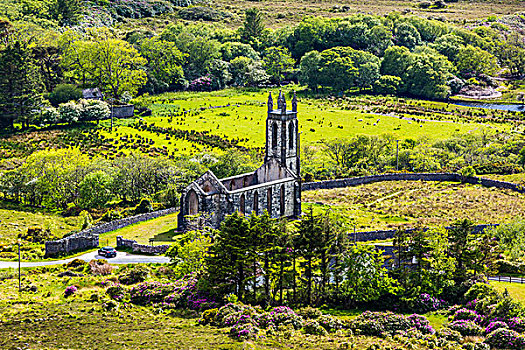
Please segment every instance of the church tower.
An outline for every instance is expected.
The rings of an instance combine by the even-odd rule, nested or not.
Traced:
[[[292,110],[287,110],[285,97],[280,90],[277,102],[277,109],[274,110],[273,99],[270,91],[267,104],[268,108],[268,114],[266,122],[266,146],[265,163],[273,159],[277,160],[280,164],[288,169],[295,174],[296,178],[300,178],[300,144],[298,128],[297,109],[297,98],[294,91],[292,102]]]

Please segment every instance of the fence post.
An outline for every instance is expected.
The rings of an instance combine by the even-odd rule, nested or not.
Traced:
[[[509,276],[509,283],[512,283],[512,276]]]

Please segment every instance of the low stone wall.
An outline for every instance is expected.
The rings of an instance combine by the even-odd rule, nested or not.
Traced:
[[[377,231],[356,232],[354,236],[354,232],[349,234],[349,238],[353,241],[365,242],[369,241],[382,240],[392,239],[395,235],[398,230],[375,230]],[[497,226],[499,225],[497,224],[490,225],[484,224],[482,225],[477,225],[473,227],[473,232],[476,233],[483,231],[487,228]],[[409,228],[404,230],[409,233],[414,231],[414,228]],[[423,230],[427,230],[429,228],[423,228]],[[451,229],[448,226],[447,229]]]
[[[126,218],[121,219],[106,223],[100,224],[79,232],[71,236],[55,241],[51,241],[45,242],[45,257],[55,256],[61,253],[68,253],[74,251],[85,250],[98,247],[99,245],[99,235],[105,233],[109,232],[144,221],[153,219],[177,212],[177,208],[171,208],[167,209],[141,214]]]
[[[45,242],[45,258],[50,257],[58,255],[62,253],[68,253],[76,251],[80,251],[98,247],[99,245],[99,237],[97,234],[93,234],[82,232],[80,232],[59,240]]]
[[[133,117],[134,115],[134,105],[125,105],[123,106],[116,106],[110,107],[111,110],[114,118],[126,118]]]
[[[125,239],[121,236],[117,236],[116,244],[117,248],[121,247],[125,247],[132,248],[133,253],[142,253],[160,255],[158,254],[163,254],[169,249],[170,245],[161,245],[155,246],[139,244],[134,240]]]
[[[477,177],[469,177],[463,178],[460,174],[454,173],[393,173],[391,174],[384,174],[360,177],[312,182],[302,184],[302,191],[339,188],[362,185],[365,184],[386,181],[438,181],[461,182],[472,184],[480,184],[486,187],[492,187],[509,189],[516,192],[525,193],[525,189],[520,185],[508,182]]]

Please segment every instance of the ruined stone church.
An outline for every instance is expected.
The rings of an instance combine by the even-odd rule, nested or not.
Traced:
[[[237,211],[245,215],[249,215],[253,212],[258,215],[267,210],[271,217],[276,218],[283,217],[294,218],[301,215],[300,147],[297,113],[297,99],[294,92],[292,103],[292,110],[287,110],[285,96],[280,92],[277,101],[277,109],[274,108],[272,95],[270,91],[267,104],[268,109],[266,123],[266,142],[264,164],[254,172],[221,179],[217,178],[212,171],[208,171],[184,189],[180,201],[180,210],[178,218],[178,231],[185,231],[191,228],[191,219],[187,216],[194,216],[200,214],[207,218],[205,224],[214,228],[218,228],[225,217]]]

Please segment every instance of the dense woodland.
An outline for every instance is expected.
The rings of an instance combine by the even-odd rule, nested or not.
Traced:
[[[25,126],[104,119],[108,112],[101,106],[81,106],[63,104],[79,98],[75,87],[101,87],[110,103],[127,102],[138,94],[182,90],[210,90],[233,86],[263,86],[298,81],[314,91],[330,91],[335,94],[351,91],[406,95],[434,99],[445,99],[466,85],[481,86],[494,86],[493,76],[518,77],[525,71],[524,21],[518,14],[514,21],[491,18],[472,27],[464,27],[442,21],[393,13],[383,16],[357,14],[342,18],[328,19],[317,17],[305,17],[300,23],[275,30],[266,28],[263,14],[256,9],[246,9],[244,24],[235,30],[213,23],[196,24],[176,19],[157,32],[144,27],[125,31],[87,21],[102,8],[117,22],[122,17],[145,17],[169,11],[170,6],[185,5],[166,1],[149,1],[144,7],[133,1],[92,2],[87,6],[78,0],[35,1],[26,1],[23,6],[7,7],[1,27],[0,84],[2,90],[0,105],[4,126],[11,126],[15,120]]]

